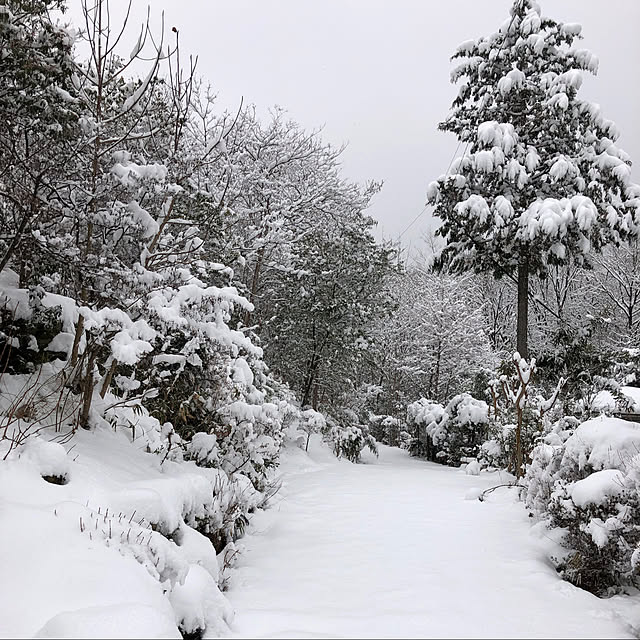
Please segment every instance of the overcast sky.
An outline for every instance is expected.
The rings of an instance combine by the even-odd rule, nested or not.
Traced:
[[[427,184],[445,171],[457,146],[454,136],[436,131],[438,122],[445,118],[457,90],[449,81],[450,56],[460,42],[494,32],[508,16],[511,0],[152,0],[153,24],[159,25],[159,15],[164,8],[167,28],[179,28],[183,51],[199,55],[199,71],[217,90],[221,109],[235,109],[243,96],[245,103],[255,103],[261,113],[276,104],[287,109],[291,117],[309,129],[323,127],[323,139],[336,145],[349,142],[343,157],[344,175],[359,182],[369,179],[384,180],[383,190],[375,199],[370,212],[379,221],[378,236],[397,237],[424,208]],[[583,45],[600,58],[599,76],[586,79],[580,95],[602,105],[604,116],[617,122],[622,134],[619,144],[640,166],[640,0],[540,0],[543,13],[557,20],[583,24]],[[415,243],[430,222],[428,210],[403,236],[403,243]],[[148,3],[134,0],[134,16],[138,23]],[[81,0],[69,0],[72,18],[76,23]],[[126,7],[126,0],[112,0],[113,6]],[[634,180],[640,180],[640,169],[633,170]]]

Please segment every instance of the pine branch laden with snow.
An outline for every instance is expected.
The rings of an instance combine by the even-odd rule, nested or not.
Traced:
[[[437,232],[448,241],[442,257],[454,270],[490,271],[498,276],[512,273],[526,255],[532,273],[545,274],[550,265],[591,264],[591,253],[600,251],[609,243],[618,244],[637,233],[640,220],[640,187],[630,181],[630,159],[616,144],[619,133],[614,123],[604,118],[598,106],[578,97],[584,73],[597,73],[597,59],[589,52],[576,46],[582,29],[577,25],[560,23],[543,16],[534,0],[517,0],[513,5],[510,18],[495,34],[462,44],[452,58],[460,62],[452,73],[452,80],[461,84],[450,115],[439,127],[456,134],[466,152],[453,163],[448,173],[429,186],[428,199],[443,224]]]

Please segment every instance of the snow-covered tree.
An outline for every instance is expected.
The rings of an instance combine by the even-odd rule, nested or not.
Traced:
[[[377,385],[378,391],[367,396],[366,406],[376,414],[385,413],[404,418],[404,407],[424,395],[438,402],[446,402],[454,395],[472,387],[475,376],[495,365],[495,358],[488,341],[482,303],[478,304],[480,293],[472,275],[455,276],[414,268],[407,271],[390,274],[386,282],[394,304],[392,317],[379,319],[371,336],[371,346],[364,356],[369,375],[365,383]]]
[[[3,123],[0,133],[0,272],[13,260],[23,281],[27,280],[34,269],[33,262],[38,251],[37,227],[50,225],[61,216],[64,205],[60,182],[74,153],[73,139],[78,135],[78,113],[74,107],[76,100],[71,80],[74,69],[72,53],[73,39],[69,31],[51,22],[50,11],[62,8],[61,0],[43,0],[36,2],[9,1],[2,4],[6,12],[0,25],[0,119]]]
[[[602,305],[612,320],[612,338],[617,344],[632,347],[636,346],[640,327],[640,247],[636,238],[633,241],[614,250],[606,250],[596,258],[596,266],[589,280],[589,284],[597,294],[598,298],[603,299]]]
[[[439,128],[454,133],[466,148],[447,173],[429,186],[429,199],[442,223],[438,231],[448,242],[441,259],[454,271],[472,270],[517,278],[518,288],[517,350],[526,358],[529,275],[545,275],[551,265],[590,265],[593,253],[610,243],[618,244],[637,232],[640,187],[630,181],[630,158],[614,144],[620,134],[614,124],[603,117],[598,106],[578,97],[584,72],[597,73],[598,60],[588,51],[575,47],[581,31],[580,25],[560,23],[543,16],[535,0],[515,0],[510,17],[495,34],[461,44],[452,58],[461,62],[452,73],[452,81],[462,83],[451,112]]]
[[[314,408],[340,405],[357,385],[356,379],[369,345],[370,333],[376,321],[388,313],[389,299],[382,283],[390,270],[389,250],[376,244],[370,232],[373,222],[356,207],[353,212],[336,211],[340,224],[328,225],[308,234],[292,248],[291,267],[272,287],[272,293],[258,310],[265,319],[262,333],[266,355],[273,368],[298,394],[303,405],[312,404]]]

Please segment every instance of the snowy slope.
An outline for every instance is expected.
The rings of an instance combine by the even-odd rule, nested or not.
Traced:
[[[132,443],[129,436],[103,427],[90,433],[81,430],[64,446],[49,441],[57,434],[48,431],[32,439],[0,466],[0,637],[163,637],[181,638],[178,625],[206,628],[210,638],[225,631],[232,616],[231,607],[217,587],[218,565],[215,550],[208,539],[184,522],[200,512],[213,498],[217,470],[197,468],[193,463],[162,462],[159,455],[145,453],[142,437]],[[56,468],[65,472],[69,483],[63,485],[46,482],[41,475],[53,475]]]
[[[473,499],[478,490],[501,482],[497,474],[470,476],[459,470],[415,460],[400,450],[382,447],[380,460],[368,456],[365,466],[334,461],[316,445],[309,458],[301,451],[291,451],[284,464],[286,475],[278,506],[257,515],[244,544],[246,549],[233,576],[228,596],[237,612],[231,631],[237,637],[631,637],[629,627],[615,611],[630,611],[633,606],[631,598],[602,600],[561,580],[546,558],[550,541],[532,523],[521,503],[517,503],[511,489],[497,489],[483,502]]]

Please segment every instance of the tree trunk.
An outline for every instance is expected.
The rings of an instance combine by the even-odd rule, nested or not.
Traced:
[[[517,313],[517,350],[521,357],[528,360],[528,342],[527,338],[528,322],[528,295],[529,267],[528,260],[525,259],[518,267],[518,290]]]
[[[516,441],[516,467],[515,471],[516,479],[519,480],[523,474],[523,456],[522,435],[523,415],[523,411],[518,402],[517,411],[517,418]]]
[[[116,359],[113,359],[104,377],[100,392],[100,397],[104,399],[105,395],[109,388],[114,374],[118,363]]]
[[[315,352],[310,361],[305,381],[303,387],[302,399],[301,406],[304,407],[310,404],[312,400],[312,392],[316,377],[316,370],[318,365],[319,357]]]
[[[89,357],[86,374],[83,385],[82,405],[81,412],[79,419],[79,425],[84,429],[89,429],[89,415],[93,397],[94,385],[94,369],[96,354],[92,351]]]
[[[265,255],[265,248],[263,245],[258,251],[257,259],[253,274],[249,296],[249,300],[254,306],[258,288],[260,275]],[[247,310],[244,315],[244,325],[249,326],[251,319],[251,312]]]
[[[75,367],[78,359],[79,349],[80,342],[84,331],[84,316],[80,313],[78,319],[76,326],[76,330],[74,338],[73,346],[70,358],[70,363],[72,367]]]

